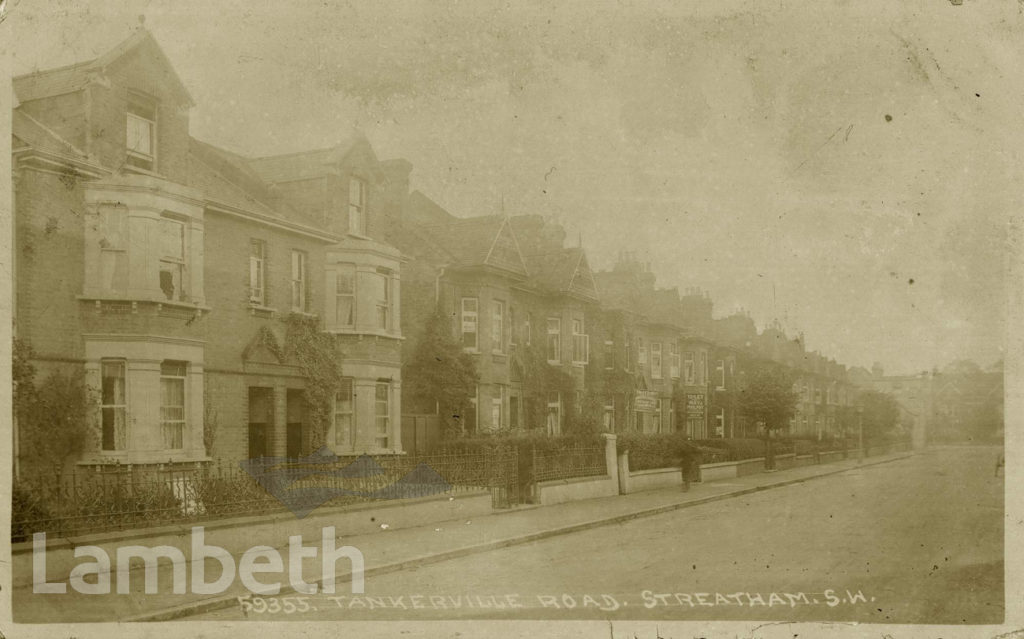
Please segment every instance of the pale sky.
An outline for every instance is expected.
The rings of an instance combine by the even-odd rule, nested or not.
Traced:
[[[244,154],[263,155],[330,146],[361,128],[382,158],[405,157],[414,164],[413,185],[460,216],[496,213],[537,213],[557,218],[583,243],[595,269],[611,268],[619,251],[632,251],[651,264],[661,286],[701,287],[711,292],[717,317],[743,306],[761,327],[777,317],[791,333],[804,330],[808,346],[851,366],[880,361],[890,373],[913,372],[968,357],[985,366],[1002,357],[1006,310],[1007,221],[1022,208],[1023,3],[989,0],[903,2],[854,0],[667,2],[532,2],[223,2],[122,0],[84,3],[11,0],[10,19],[18,41],[11,54],[14,74],[96,57],[129,35],[141,14],[197,103],[190,116],[193,136]]]

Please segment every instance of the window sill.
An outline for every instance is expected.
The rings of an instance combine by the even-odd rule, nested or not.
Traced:
[[[314,313],[310,313],[299,309],[292,308],[290,311],[291,314],[298,315],[310,319],[316,319],[320,316]]]
[[[557,366],[561,366],[562,362],[559,360],[546,360],[549,365]]]
[[[97,312],[103,311],[103,305],[130,305],[130,313],[137,313],[139,305],[149,306],[164,307],[189,310],[195,311],[200,314],[210,312],[213,308],[199,303],[153,298],[132,298],[124,296],[98,294],[100,295],[79,295],[75,297],[80,301],[94,302]]]
[[[362,330],[350,328],[328,328],[324,331],[334,335],[351,336],[360,338],[371,337],[399,340],[405,339],[399,334],[387,332],[379,329],[364,329]]]

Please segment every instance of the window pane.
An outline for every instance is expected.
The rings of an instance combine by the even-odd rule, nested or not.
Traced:
[[[182,284],[183,278],[183,265],[178,263],[168,262],[161,262],[160,267],[160,286],[167,300],[184,300],[185,295]]]
[[[126,145],[127,149],[141,154],[151,156],[152,154],[152,123],[133,114],[129,113],[127,117],[127,133]]]
[[[110,291],[126,291],[128,282],[128,268],[127,251],[102,250],[100,259],[101,261],[101,280],[103,288]]]
[[[354,266],[349,265],[338,267],[336,279],[336,293],[340,295],[343,294],[353,294],[355,286],[355,270]]]
[[[104,361],[102,365],[102,403],[105,405],[123,405],[125,402],[125,363],[120,361],[114,362]]]
[[[185,231],[185,227],[183,223],[179,221],[166,218],[162,218],[160,226],[160,243],[161,257],[170,258],[177,260],[184,260],[185,250],[184,251]]]

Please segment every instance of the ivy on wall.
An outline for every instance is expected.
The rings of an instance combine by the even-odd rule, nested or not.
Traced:
[[[341,383],[340,356],[333,336],[322,331],[319,318],[298,313],[290,313],[284,320],[286,327],[283,347],[277,344],[277,339],[269,329],[260,332],[260,340],[278,359],[295,361],[302,370],[305,377],[305,396],[307,403],[310,428],[310,446],[314,450],[325,444],[327,432],[332,416],[333,399]]]

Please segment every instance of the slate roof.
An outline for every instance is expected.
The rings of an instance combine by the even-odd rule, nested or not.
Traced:
[[[336,168],[357,144],[366,140],[360,133],[332,147],[322,149],[248,159],[247,163],[253,172],[266,182],[275,183],[293,181],[318,177],[336,170]]]
[[[275,197],[272,187],[262,182],[256,173],[250,169],[244,157],[192,138],[189,150],[189,185],[203,191],[207,199],[237,208],[319,229],[321,225],[315,220],[289,206]]]
[[[449,223],[421,227],[425,234],[436,244],[454,259],[455,266],[475,266],[484,265],[496,238],[506,219],[497,215],[466,218],[455,218]]]
[[[94,75],[112,64],[138,47],[145,45],[150,47],[168,70],[167,76],[173,83],[178,92],[190,106],[194,103],[188,91],[177,75],[169,61],[149,31],[142,28],[103,55],[95,59],[61,67],[35,72],[15,77],[12,81],[15,94],[19,101],[23,102],[77,91],[85,87]]]
[[[580,267],[586,264],[585,254],[582,248],[576,247],[523,256],[530,274],[529,284],[544,292],[559,293],[573,292],[596,299],[595,283],[592,277],[587,278]],[[580,269],[580,279],[575,277]]]
[[[12,114],[12,134],[24,143],[39,150],[80,158],[85,158],[86,154],[71,143],[67,141],[38,121],[19,109],[13,109]]]

